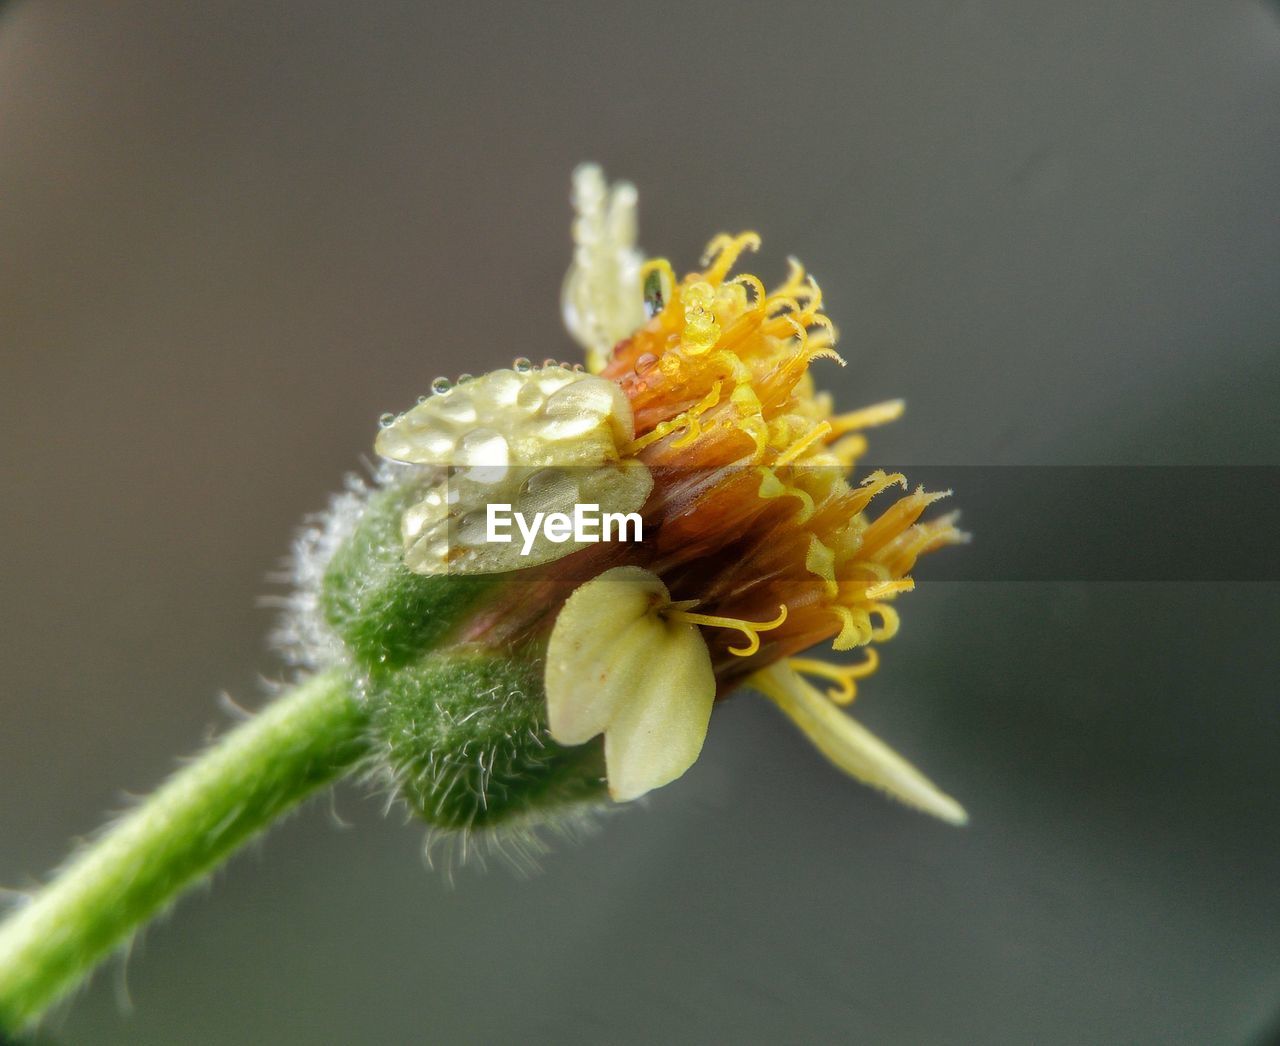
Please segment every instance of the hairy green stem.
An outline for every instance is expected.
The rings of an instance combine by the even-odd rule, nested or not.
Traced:
[[[58,876],[0,926],[0,1028],[15,1032],[37,1021],[46,1008],[77,985],[101,959],[252,836],[318,788],[338,778],[366,749],[364,712],[341,673],[318,675],[283,695],[194,760],[70,862]]]

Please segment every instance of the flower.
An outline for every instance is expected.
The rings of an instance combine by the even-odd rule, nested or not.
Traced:
[[[788,277],[771,292],[753,274],[730,275],[742,254],[760,246],[755,233],[715,237],[700,269],[678,280],[666,259],[643,261],[635,245],[634,188],[606,186],[600,168],[588,165],[575,172],[575,256],[563,289],[566,324],[586,350],[590,375],[558,364],[535,369],[525,361],[429,399],[382,429],[377,450],[394,460],[452,468],[401,519],[407,565],[419,573],[519,571],[523,596],[505,595],[458,638],[544,652],[549,737],[562,746],[579,746],[603,734],[609,793],[617,802],[634,799],[679,777],[698,758],[715,703],[745,684],[769,697],[839,768],[911,805],[957,824],[966,820],[962,807],[840,710],[879,663],[875,647],[898,632],[897,597],[915,587],[911,572],[920,555],[965,540],[952,513],[921,522],[925,509],[949,492],[908,491],[876,513],[871,506],[894,486],[908,490],[904,475],[874,469],[853,484],[847,477],[866,448],[864,430],[899,417],[901,400],[840,414],[814,384],[809,366],[820,359],[843,365],[818,285],[794,259]],[[644,541],[623,547],[542,544],[531,561],[488,549],[475,534],[486,503],[525,499],[563,507],[585,494],[600,505],[643,514]],[[799,655],[828,640],[837,651],[864,648],[861,662],[845,666]]]
[[[878,663],[875,646],[897,632],[895,598],[914,587],[910,573],[919,555],[963,539],[951,515],[921,523],[923,511],[943,494],[910,492],[872,516],[871,502],[906,478],[876,469],[852,485],[846,476],[866,447],[862,431],[901,414],[897,401],[838,415],[808,375],[811,362],[840,359],[819,290],[799,264],[773,293],[754,275],[729,275],[740,254],[760,245],[754,233],[713,239],[700,270],[678,281],[665,259],[645,261],[635,245],[635,191],[588,165],[575,174],[576,252],[562,292],[566,322],[587,350],[589,367],[516,359],[510,368],[433,384],[432,395],[399,416],[384,415],[375,447],[386,461],[370,483],[355,479],[298,537],[280,640],[293,665],[313,673],[203,754],[92,844],[0,929],[0,1024],[29,1025],[130,933],[244,841],[313,791],[352,771],[379,782],[467,856],[483,846],[527,870],[545,847],[541,830],[576,835],[605,800],[630,801],[681,776],[698,759],[716,703],[744,684],[773,700],[835,765],[901,800],[955,824],[967,819],[960,805],[839,709]],[[628,542],[593,541],[575,523],[587,507],[635,524]],[[546,520],[526,529],[520,546],[494,533],[495,508]],[[848,667],[798,655],[827,639],[838,650],[865,647],[864,661]]]

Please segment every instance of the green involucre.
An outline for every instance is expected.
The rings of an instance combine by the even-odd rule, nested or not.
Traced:
[[[436,826],[455,829],[486,828],[511,820],[545,818],[575,804],[599,802],[607,798],[602,747],[598,742],[574,748],[561,747],[548,737],[541,660],[534,656],[504,656],[480,649],[441,652],[403,669],[373,676],[367,700],[377,746],[401,796],[419,816]]]
[[[404,567],[400,525],[401,513],[422,494],[418,483],[404,482],[373,493],[354,533],[336,552],[322,580],[320,599],[322,613],[357,662],[367,670],[401,667],[444,642],[474,605],[493,588],[499,575],[453,575],[423,576]]]
[[[461,649],[450,644],[465,621],[490,600],[501,599],[512,574],[423,576],[405,568],[399,521],[404,510],[422,496],[419,482],[401,481],[373,494],[352,536],[336,552],[322,580],[321,608],[350,654],[369,710],[371,754],[409,807],[429,824],[448,829],[489,828],[506,822],[553,817],[572,804],[601,801],[607,796],[601,744],[572,748],[557,745],[548,735],[541,649],[495,650],[473,644]]]

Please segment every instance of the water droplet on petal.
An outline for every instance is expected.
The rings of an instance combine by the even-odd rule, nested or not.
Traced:
[[[585,366],[581,363],[575,363],[571,369],[576,373],[585,373]]]
[[[431,384],[431,392],[435,395],[442,395],[449,392],[452,387],[451,382],[446,377],[436,377]]]
[[[474,380],[474,376],[469,373],[463,373],[458,376],[456,384],[460,386]]]
[[[474,401],[467,393],[460,392],[441,399],[436,406],[435,413],[442,419],[454,425],[470,425],[477,421],[478,415]]]
[[[653,368],[658,362],[658,358],[655,354],[646,352],[641,355],[637,360],[635,366],[635,370],[637,374],[644,374]]]
[[[384,429],[388,428],[395,422],[397,415],[388,412],[381,415],[379,419],[379,426]]]
[[[535,410],[543,405],[546,397],[542,390],[532,381],[521,386],[517,392],[515,400],[517,406],[527,411]]]
[[[457,464],[469,466],[499,466],[505,469],[509,460],[509,448],[507,440],[496,430],[481,427],[467,432],[459,442]]]
[[[547,358],[543,360],[542,365],[541,365],[543,369],[554,368],[557,366],[557,361],[553,358]]]
[[[579,485],[571,470],[555,468],[545,468],[532,473],[522,484],[519,494],[519,510],[527,515],[538,512],[561,511],[572,512],[574,502],[579,492]]]
[[[466,513],[457,523],[454,536],[459,544],[466,546],[480,546],[485,544],[487,533],[487,512],[484,508]]]
[[[516,357],[512,364],[512,369],[519,373],[528,373],[532,368],[532,363],[527,357]]]

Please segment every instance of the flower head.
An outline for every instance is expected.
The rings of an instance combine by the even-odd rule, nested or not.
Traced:
[[[754,232],[714,238],[699,270],[678,279],[666,259],[643,261],[635,246],[634,189],[606,186],[598,167],[584,167],[575,174],[576,252],[564,289],[565,321],[587,350],[590,375],[558,366],[500,371],[437,397],[391,422],[378,437],[380,454],[419,465],[452,466],[401,519],[407,565],[421,574],[511,572],[523,584],[475,615],[460,639],[545,652],[546,709],[550,738],[577,747],[602,734],[610,795],[628,800],[679,777],[699,755],[714,703],[745,683],[767,695],[843,770],[913,805],[956,823],[965,820],[960,806],[836,707],[853,699],[857,682],[878,666],[876,647],[898,631],[897,598],[915,587],[911,573],[920,555],[964,539],[952,513],[922,522],[926,508],[946,494],[909,489],[904,475],[875,470],[851,482],[849,473],[866,449],[865,430],[900,416],[900,400],[839,414],[813,381],[811,366],[820,361],[843,366],[818,285],[794,259],[786,280],[770,291],[757,276],[733,272],[742,255],[760,246]],[[536,476],[566,503],[586,491],[595,501],[644,515],[644,541],[621,546],[545,545],[521,563],[467,535],[487,503],[526,496]],[[837,651],[863,648],[863,660],[847,666],[798,656],[828,640]]]

